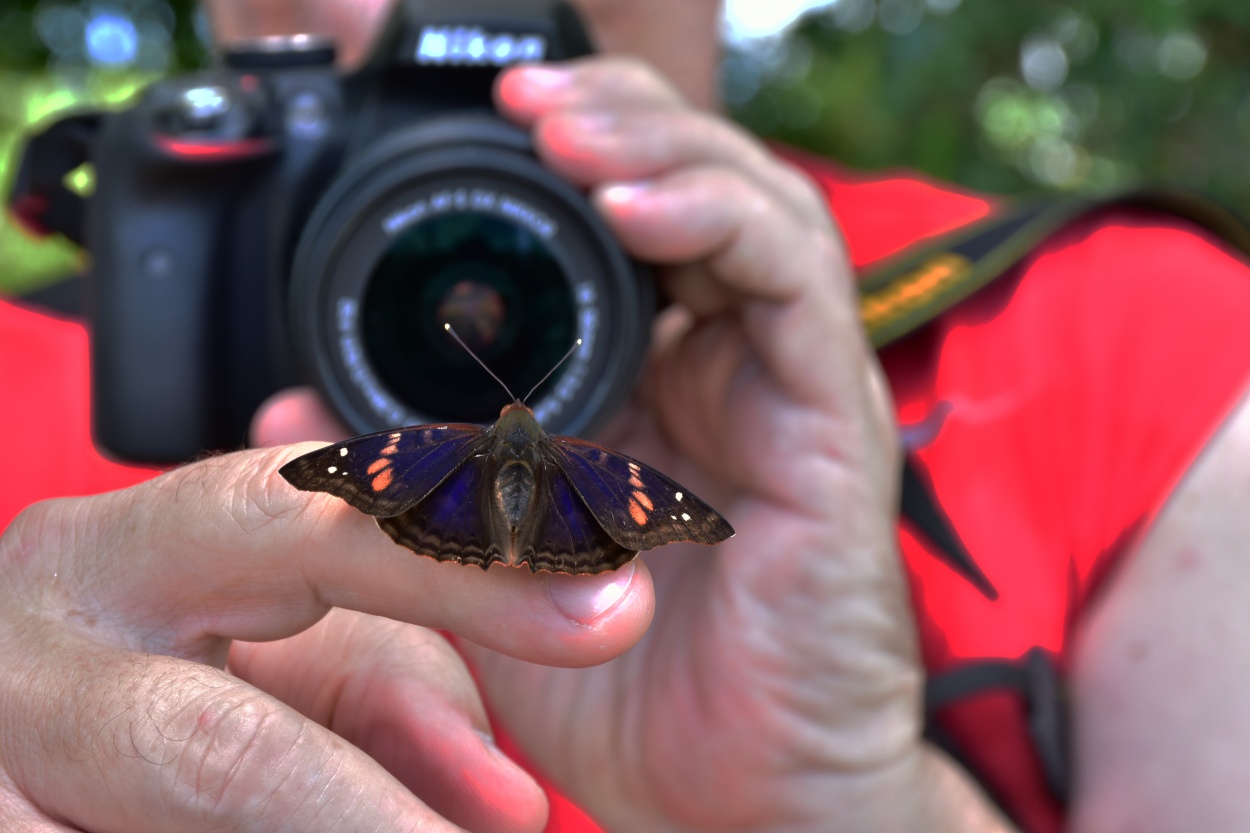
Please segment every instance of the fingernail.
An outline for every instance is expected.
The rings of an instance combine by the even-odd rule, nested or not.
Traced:
[[[632,561],[614,571],[595,575],[574,575],[552,574],[547,577],[548,591],[555,606],[567,617],[581,624],[588,624],[611,609],[627,592],[632,581],[635,569]]]
[[[634,182],[632,183],[619,183],[608,186],[601,191],[601,199],[610,204],[625,205],[631,203],[651,190],[652,186],[649,182]]]
[[[572,73],[563,69],[547,66],[529,66],[518,68],[516,72],[520,79],[526,84],[546,90],[554,90],[568,87],[572,81]]]

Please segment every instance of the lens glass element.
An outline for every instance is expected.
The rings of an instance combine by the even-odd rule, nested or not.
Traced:
[[[487,422],[494,420],[508,397],[443,329],[447,322],[516,395],[522,396],[559,361],[575,339],[575,303],[568,278],[548,247],[528,229],[496,216],[470,212],[439,215],[408,228],[396,238],[376,266],[364,294],[361,319],[363,340],[370,362],[385,385],[414,410],[448,420]],[[537,394],[554,384],[554,377]]]

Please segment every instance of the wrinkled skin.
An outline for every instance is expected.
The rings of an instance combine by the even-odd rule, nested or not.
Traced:
[[[675,475],[731,517],[739,535],[710,551],[675,545],[644,557],[657,586],[657,617],[645,639],[625,656],[594,669],[555,669],[524,663],[467,644],[493,710],[535,761],[614,830],[829,830],[831,818],[846,817],[845,829],[912,829],[902,794],[931,809],[933,785],[943,784],[954,817],[971,826],[996,824],[919,742],[920,670],[892,524],[899,466],[881,377],[859,331],[844,252],[823,205],[807,184],[735,129],[690,108],[653,71],[628,60],[593,59],[565,69],[512,72],[499,86],[500,109],[532,129],[545,162],[589,189],[614,232],[635,256],[664,265],[665,288],[682,306],[659,324],[653,354],[637,398],[604,440]],[[259,426],[271,441],[336,430],[310,392],[278,400]]]
[[[403,830],[538,831],[546,820],[546,801],[531,779],[494,749],[477,688],[459,657],[432,628],[454,632],[477,671],[493,712],[535,762],[612,831],[665,831],[1002,829],[974,790],[919,741],[921,674],[892,522],[899,465],[885,387],[858,325],[849,263],[822,200],[804,180],[727,122],[690,103],[708,97],[706,78],[673,67],[681,92],[645,61],[610,54],[569,65],[512,70],[496,87],[503,115],[532,130],[543,161],[584,187],[625,248],[655,265],[677,306],[658,322],[652,354],[635,398],[603,440],[668,472],[723,511],[739,534],[719,547],[670,546],[612,574],[587,579],[441,564],[395,547],[368,519],[329,497],[295,492],[275,472],[311,445],[241,452],[193,464],[141,486],[107,495],[37,504],[18,518],[0,545],[0,827],[16,831]],[[334,439],[344,434],[312,393],[288,390],[262,407],[253,430],[259,445]],[[627,52],[632,17],[618,1],[587,7],[601,41]]]

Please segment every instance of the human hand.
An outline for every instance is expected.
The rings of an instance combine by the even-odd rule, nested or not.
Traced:
[[[919,716],[922,684],[905,584],[895,549],[898,453],[882,376],[859,327],[851,269],[825,205],[808,183],[723,119],[688,108],[664,82],[639,63],[599,58],[562,67],[515,70],[502,77],[497,97],[502,113],[532,129],[543,162],[586,188],[617,237],[634,256],[659,265],[665,290],[680,306],[661,327],[639,396],[608,442],[664,470],[711,502],[736,526],[737,536],[712,550],[676,545],[646,557],[657,583],[659,609],[653,628],[634,650],[605,666],[576,672],[539,668],[474,650],[489,703],[527,751],[611,830],[831,829],[856,817],[882,831],[882,813],[896,813],[900,789],[917,787],[922,757]]]
[[[412,624],[455,631],[490,649],[536,663],[570,666],[603,661],[635,642],[650,620],[653,599],[646,567],[589,579],[461,569],[396,548],[369,519],[332,498],[296,492],[277,475],[278,468],[308,446],[225,455],[196,463],[135,487],[101,496],[35,503],[0,535],[0,829],[25,833],[132,831],[452,831],[454,822],[476,831],[539,831],[546,817],[545,799],[532,780],[494,748],[480,700],[462,662],[441,636]]]
[[[636,62],[599,58],[567,65],[513,70],[502,77],[496,100],[503,114],[532,129],[543,162],[586,188],[622,244],[638,258],[657,264],[667,293],[679,303],[659,324],[652,357],[637,398],[605,441],[660,468],[716,506],[736,527],[738,536],[712,550],[680,544],[643,556],[656,577],[659,611],[652,630],[631,652],[598,668],[573,671],[536,666],[468,646],[493,710],[538,765],[611,830],[855,829],[885,830],[915,822],[899,809],[933,782],[920,736],[921,678],[907,593],[895,547],[898,453],[882,377],[859,328],[850,267],[823,203],[810,186],[751,139],[719,118],[689,109],[657,76]],[[320,420],[319,436],[332,437],[330,423],[305,394],[279,401],[260,427],[269,440],[290,440]]]

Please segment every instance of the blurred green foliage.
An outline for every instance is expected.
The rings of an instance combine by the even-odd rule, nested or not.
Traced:
[[[1102,190],[1144,179],[1176,181],[1204,188],[1244,211],[1250,206],[1250,4],[1242,0],[1015,0],[833,0],[781,37],[732,45],[727,54],[722,85],[732,115],[759,134],[813,150],[860,169],[911,168],[979,190],[1010,195],[1043,190]],[[203,64],[206,32],[193,0],[0,0],[0,186],[7,195],[20,136],[72,106],[121,106],[146,83],[161,75]],[[78,253],[64,241],[32,241],[6,222],[0,222],[0,290],[21,291],[78,268]],[[123,30],[105,28],[97,47],[135,46],[132,60],[111,63],[92,59],[90,23],[105,13],[129,20],[136,43],[127,45]]]
[[[1245,210],[1250,204],[1250,25],[1250,4],[1240,0],[1090,0],[1083,2],[961,0],[838,0],[809,16],[783,40],[731,51],[726,64],[724,90],[734,116],[758,133],[819,152],[858,168],[908,167],[983,191],[1016,194],[1045,189],[1103,190],[1143,179],[1175,181],[1206,189]]]
[[[206,58],[202,23],[197,24],[195,0],[111,0],[107,2],[77,2],[73,0],[0,0],[0,193],[7,198],[23,138],[72,108],[120,108],[150,82],[165,74],[201,65]],[[81,269],[82,252],[62,238],[33,239],[6,218],[0,221],[0,292],[19,293]],[[89,36],[97,37],[97,51],[106,58],[133,47],[132,60],[106,62],[91,54]],[[130,30],[98,25],[93,31],[92,22],[128,21]],[[133,34],[133,43],[124,39]]]

